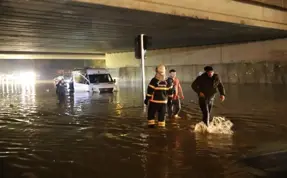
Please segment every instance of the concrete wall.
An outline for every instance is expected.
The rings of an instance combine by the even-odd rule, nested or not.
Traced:
[[[285,39],[243,44],[208,47],[170,49],[164,50],[148,51],[146,62],[146,76],[148,81],[154,74],[154,69],[157,64],[165,64],[169,69],[173,68],[177,70],[178,75],[183,82],[191,82],[202,69],[206,65],[212,65],[221,76],[222,80],[227,83],[287,83],[287,39]],[[118,78],[123,81],[140,81],[141,77],[140,60],[135,59],[133,51],[126,53],[115,53],[106,55],[106,65],[111,71],[113,76]]]

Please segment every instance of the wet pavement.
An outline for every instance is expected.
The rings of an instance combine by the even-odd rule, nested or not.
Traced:
[[[113,94],[98,94],[78,93],[67,97],[65,103],[57,104],[57,99],[52,85],[11,86],[1,84],[0,89],[1,106],[0,111],[0,178],[18,178],[22,177],[37,178],[114,178],[118,177],[133,178],[203,178],[272,177],[286,177],[287,146],[287,92],[286,87],[279,85],[234,85],[226,86],[227,92],[226,102],[220,103],[217,99],[213,112],[214,116],[224,116],[233,122],[234,135],[193,133],[192,126],[199,122],[201,117],[194,93],[190,90],[190,85],[183,85],[186,98],[183,102],[182,119],[176,119],[168,120],[166,129],[148,129],[146,123],[146,113],[142,106],[140,88],[132,84],[120,87],[120,91]]]

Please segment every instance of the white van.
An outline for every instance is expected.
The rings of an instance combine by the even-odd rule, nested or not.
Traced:
[[[73,88],[75,92],[79,91],[100,92],[112,92],[117,90],[116,83],[115,79],[112,78],[108,70],[107,70],[103,68],[86,68],[84,69],[76,69],[72,71],[72,87],[70,88]]]

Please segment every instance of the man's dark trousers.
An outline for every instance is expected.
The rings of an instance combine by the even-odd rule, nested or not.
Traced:
[[[199,97],[199,105],[203,115],[203,118],[202,119],[204,123],[208,126],[208,125],[212,120],[210,116],[214,100],[214,97],[208,98],[203,97]]]

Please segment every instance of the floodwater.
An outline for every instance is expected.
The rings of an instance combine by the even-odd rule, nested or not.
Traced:
[[[197,178],[282,177],[287,177],[287,117],[287,93],[286,87],[279,85],[234,85],[226,86],[227,96],[225,103],[215,102],[213,116],[224,116],[233,123],[233,134],[218,134],[198,133],[193,131],[193,126],[200,121],[201,115],[196,101],[196,97],[188,85],[183,85],[186,98],[183,102],[182,119],[167,120],[167,127],[163,129],[158,128],[148,129],[146,123],[146,113],[142,105],[140,89],[133,85],[121,86],[119,92],[112,94],[98,94],[78,93],[67,97],[65,103],[57,104],[57,99],[52,85],[46,85],[14,86],[1,84],[0,89],[1,106],[0,111],[0,178],[7,178],[100,178],[192,178]]]

